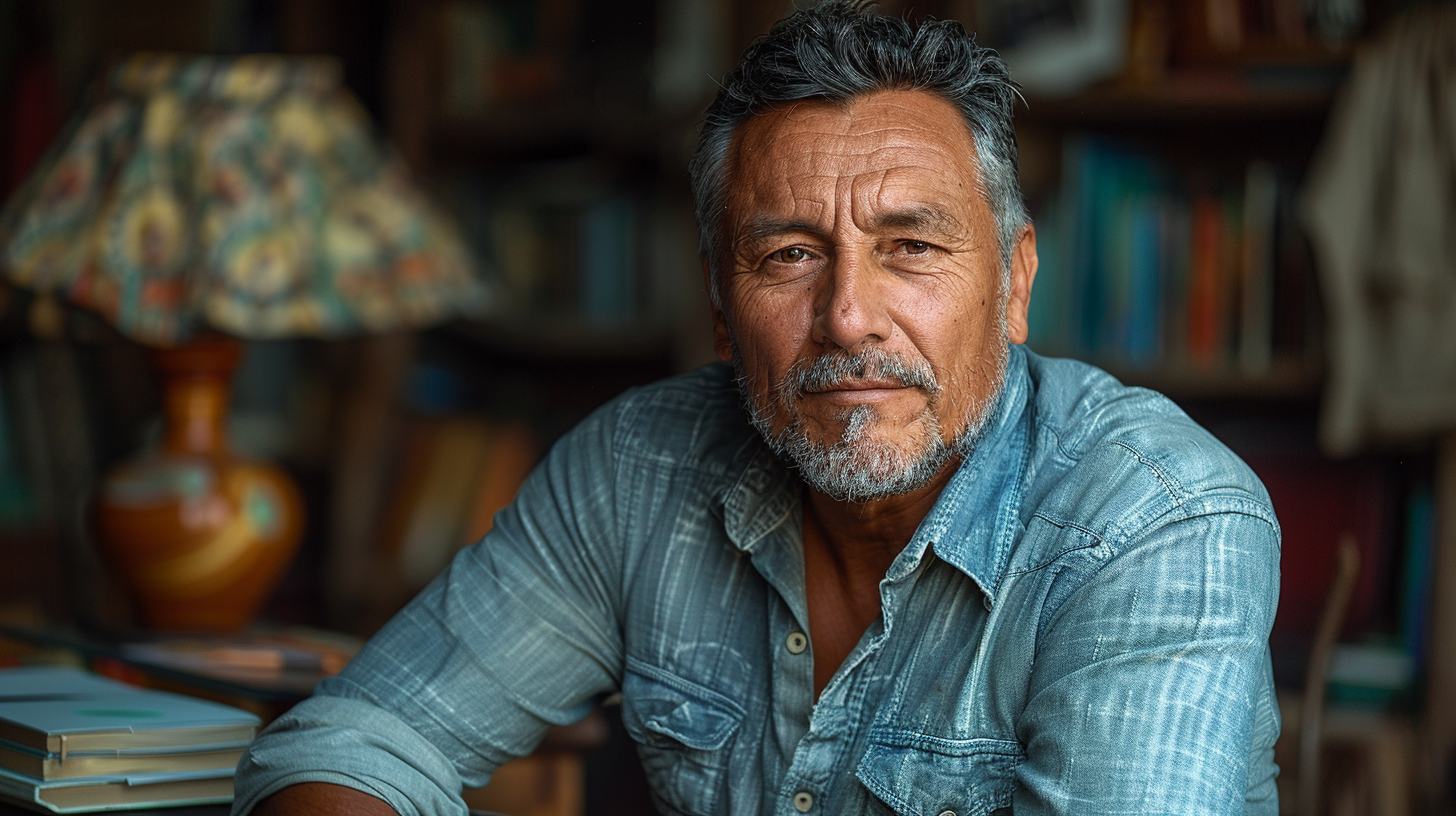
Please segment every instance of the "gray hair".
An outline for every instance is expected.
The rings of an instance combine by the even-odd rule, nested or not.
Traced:
[[[866,0],[829,0],[778,22],[744,51],[737,66],[724,77],[722,87],[707,112],[696,150],[689,167],[700,239],[699,250],[711,273],[710,295],[718,305],[718,268],[722,260],[722,217],[727,205],[727,160],[735,132],[746,120],[779,104],[796,101],[844,102],[882,90],[915,90],[934,93],[957,107],[970,131],[974,145],[980,190],[996,221],[1003,276],[1009,275],[1012,253],[1019,235],[1029,222],[1018,181],[1017,150],[1011,118],[1017,91],[1003,62],[992,50],[978,47],[959,22],[927,20],[914,27],[904,19],[875,15]]]

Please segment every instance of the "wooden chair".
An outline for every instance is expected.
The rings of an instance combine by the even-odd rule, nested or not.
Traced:
[[[1298,796],[1300,816],[1318,816],[1323,741],[1324,697],[1332,651],[1342,625],[1359,572],[1359,552],[1353,534],[1346,532],[1338,544],[1336,572],[1327,596],[1316,634],[1306,675],[1300,721]]]
[[[1360,568],[1360,559],[1354,535],[1346,532],[1338,545],[1335,576],[1328,591],[1311,653],[1299,715],[1297,814],[1304,816],[1363,814],[1374,816],[1406,816],[1410,814],[1414,729],[1408,718],[1381,710],[1347,706],[1326,707],[1325,698],[1333,649],[1343,623]],[[1340,797],[1333,797],[1335,779],[1326,776],[1333,750],[1341,752],[1351,773],[1338,777]]]

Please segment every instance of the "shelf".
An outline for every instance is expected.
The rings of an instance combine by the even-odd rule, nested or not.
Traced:
[[[1114,363],[1098,364],[1125,384],[1155,390],[1176,401],[1189,400],[1220,400],[1286,402],[1316,402],[1319,398],[1324,380],[1322,367],[1305,363],[1277,363],[1263,374],[1253,375],[1232,368],[1218,367],[1204,369],[1186,366],[1151,369],[1121,367]]]
[[[671,117],[643,111],[626,112],[616,106],[595,105],[579,100],[553,98],[539,102],[504,104],[497,109],[475,117],[440,121],[430,139],[430,150],[435,159],[448,164],[509,164],[536,159],[551,159],[589,155],[613,154],[643,165],[657,164],[663,138],[671,134],[685,132],[694,124],[687,116]]]
[[[454,323],[444,328],[447,333],[485,350],[514,357],[545,361],[564,360],[576,362],[593,361],[625,361],[670,358],[674,340],[664,327],[616,322],[594,322],[577,316],[563,315],[527,315]]]
[[[1019,119],[1040,124],[1126,127],[1139,125],[1271,122],[1319,119],[1327,112],[1334,98],[1333,84],[1305,83],[1289,86],[1254,84],[1229,74],[1175,76],[1153,88],[1112,88],[1090,91],[1074,97],[1026,99],[1015,114]]]

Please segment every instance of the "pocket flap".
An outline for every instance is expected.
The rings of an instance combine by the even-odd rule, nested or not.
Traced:
[[[623,722],[629,733],[640,742],[652,744],[665,737],[697,750],[715,750],[721,748],[736,730],[745,714],[741,706],[721,694],[635,660],[630,660],[623,681]]]
[[[1015,772],[1025,756],[1018,742],[998,739],[952,740],[907,732],[878,730],[869,737],[870,744],[856,771],[856,776],[876,796],[903,816],[935,816],[949,810],[960,816],[977,816],[1010,806],[1015,787]]]

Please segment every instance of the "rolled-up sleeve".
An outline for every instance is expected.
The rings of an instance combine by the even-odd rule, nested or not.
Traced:
[[[623,657],[620,630],[620,537],[615,520],[613,429],[617,408],[609,405],[563,438],[527,480],[514,503],[498,515],[491,534],[462,551],[441,575],[375,636],[339,676],[324,680],[311,697],[266,728],[239,763],[233,813],[245,814],[262,799],[287,786],[305,782],[334,782],[378,796],[402,814],[464,814],[461,786],[480,786],[505,761],[530,752],[550,725],[571,723],[588,713],[602,695],[619,687]]]
[[[1026,749],[1014,809],[1017,814],[1129,813],[1214,814],[1273,813],[1275,800],[1272,747],[1279,730],[1267,645],[1278,593],[1278,530],[1268,512],[1203,512],[1185,507],[1176,517],[1108,548],[1102,565],[1082,576],[1070,571],[1064,580],[1076,583],[1045,616],[1018,735]]]

